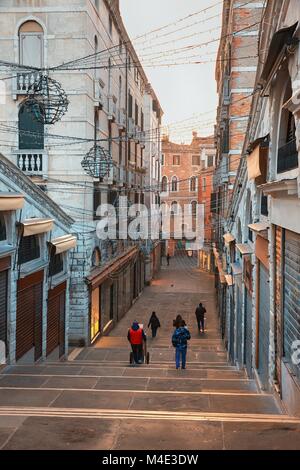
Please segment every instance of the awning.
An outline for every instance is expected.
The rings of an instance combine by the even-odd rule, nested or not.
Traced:
[[[231,266],[233,276],[241,275],[243,273],[242,266],[241,267],[240,263],[232,263]]]
[[[289,27],[281,29],[274,34],[270,44],[268,53],[267,57],[261,76],[261,81],[266,82],[270,77],[271,72],[275,65],[285,46],[291,44],[294,34],[298,25],[298,21],[295,24]]]
[[[77,237],[70,234],[68,235],[62,236],[55,239],[48,243],[55,249],[55,254],[59,254],[67,251],[76,247],[77,241]]]
[[[258,184],[266,181],[267,174],[268,152],[268,141],[266,141],[267,137],[261,139],[259,144],[254,148],[247,158],[248,180],[254,180],[260,178]]]
[[[268,223],[262,222],[258,222],[260,223],[250,224],[248,225],[249,229],[253,231],[259,233],[267,230],[271,227],[270,226]]]
[[[138,254],[138,247],[131,248],[121,256],[116,259],[108,265],[104,267],[95,268],[91,274],[86,278],[89,285],[94,289],[98,287],[112,274],[119,271],[123,267],[133,258]]]
[[[11,211],[19,209],[22,209],[24,205],[24,197],[22,194],[12,193],[1,193],[0,191],[0,211]]]
[[[242,256],[247,255],[253,254],[254,252],[252,248],[251,248],[249,244],[237,244],[236,247],[240,252]]]
[[[227,242],[227,244],[231,243],[235,241],[235,237],[231,234],[230,233],[226,233],[223,237],[225,241],[226,244]]]
[[[23,222],[18,223],[22,228],[23,232],[22,233],[23,237],[32,236],[30,235],[35,235],[48,232],[52,230],[54,221],[53,219],[47,219],[31,218],[33,219],[28,219],[23,221]]]
[[[232,275],[225,275],[225,278],[228,286],[230,286],[230,287],[234,285],[234,279]]]

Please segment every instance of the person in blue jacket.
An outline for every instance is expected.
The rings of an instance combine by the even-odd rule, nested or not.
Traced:
[[[182,321],[176,328],[173,334],[172,339],[172,343],[176,351],[175,357],[176,363],[176,369],[180,369],[180,361],[181,363],[181,368],[186,370],[186,358],[187,352],[188,342],[191,338],[190,332]]]

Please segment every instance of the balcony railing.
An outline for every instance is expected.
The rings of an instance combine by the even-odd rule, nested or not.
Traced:
[[[41,75],[39,71],[26,71],[22,72],[18,72],[16,75],[13,80],[13,84],[12,88],[14,96],[15,95],[25,95],[29,94],[34,91],[34,85],[38,83],[39,80]]]
[[[298,153],[296,141],[296,138],[290,142],[279,148],[278,153],[277,171],[278,173],[282,173],[293,169],[298,168]]]
[[[114,96],[109,96],[108,99],[108,118],[109,120],[113,120],[116,119],[117,115],[117,107],[116,100]]]
[[[104,93],[99,80],[94,80],[94,94],[95,106],[102,108],[103,108],[104,104]]]
[[[47,153],[43,150],[19,150],[16,152],[17,158],[17,165],[19,169],[29,176],[40,176],[47,179],[48,173],[48,157]]]

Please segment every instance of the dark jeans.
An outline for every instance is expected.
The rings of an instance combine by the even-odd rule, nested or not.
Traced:
[[[155,327],[154,329],[153,327],[151,328],[152,332],[152,338],[155,338],[157,334],[157,329],[159,329]]]
[[[202,328],[203,332],[205,328],[205,319],[203,318],[199,319],[197,319],[198,327],[199,332]]]
[[[133,345],[133,344],[131,345],[134,358],[135,363],[139,364],[138,363],[143,360],[143,345],[141,344],[137,345]]]
[[[176,347],[175,359],[176,361],[176,368],[179,369],[180,367],[180,361],[181,359],[182,368],[184,369],[186,366],[186,362],[187,348],[183,349]]]

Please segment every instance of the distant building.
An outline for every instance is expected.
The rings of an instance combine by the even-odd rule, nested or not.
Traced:
[[[214,166],[215,153],[214,148],[214,141],[213,137],[198,137],[195,131],[190,145],[178,144],[171,142],[167,136],[163,136],[162,145],[161,199],[162,209],[163,211],[165,206],[172,214],[170,235],[170,239],[165,242],[165,252],[173,256],[179,251],[183,249],[189,250],[191,242],[186,236],[181,237],[176,235],[176,228],[182,228],[183,235],[191,229],[195,230],[195,217],[198,205],[199,197],[198,189],[199,185],[198,175],[201,168],[209,168]],[[188,219],[189,227],[185,227],[183,217],[182,216],[185,208],[192,218]],[[193,255],[197,256],[197,250]]]

